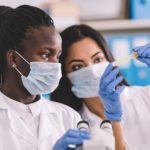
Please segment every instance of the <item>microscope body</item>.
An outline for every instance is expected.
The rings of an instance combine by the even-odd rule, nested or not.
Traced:
[[[89,128],[89,132],[91,133],[91,139],[89,140],[85,140],[83,143],[82,147],[79,147],[75,150],[115,150],[115,139],[113,135],[112,127],[110,122],[103,122],[100,127],[98,126],[96,126]]]

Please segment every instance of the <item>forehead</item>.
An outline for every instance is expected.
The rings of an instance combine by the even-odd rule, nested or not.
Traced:
[[[57,31],[52,27],[40,27],[36,28],[32,28],[28,29],[25,35],[25,38],[22,43],[24,48],[24,49],[29,50],[27,49],[31,50],[35,50],[43,47],[44,46],[50,47],[52,49],[61,49],[61,38]]]
[[[102,50],[99,46],[96,41],[95,42],[92,38],[86,37],[88,38],[85,38],[81,40],[76,42],[69,47],[67,53],[67,57],[77,57],[77,59],[80,58],[84,57],[88,56],[86,57],[91,57],[94,53],[99,51],[102,52]]]

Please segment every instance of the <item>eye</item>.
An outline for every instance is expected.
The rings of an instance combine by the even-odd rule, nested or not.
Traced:
[[[42,56],[41,54],[42,58],[46,59],[48,56],[48,54],[42,54]]]
[[[41,59],[48,59],[51,54],[51,52],[43,52],[39,55],[43,58]]]
[[[103,61],[103,59],[99,57],[100,58],[95,58],[94,61],[94,63],[99,63]]]
[[[82,66],[84,65],[74,65],[71,67],[72,71],[76,71],[84,67]]]

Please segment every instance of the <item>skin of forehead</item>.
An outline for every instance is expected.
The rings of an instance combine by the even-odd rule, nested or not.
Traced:
[[[97,51],[103,52],[102,50],[94,40],[90,38],[85,38],[82,40],[74,43],[68,48],[68,52],[67,55],[66,60],[69,61],[72,59],[83,59],[84,61],[85,57],[87,59],[91,59],[91,56],[97,52],[99,52]]]
[[[42,47],[40,46],[46,46],[46,45],[52,49],[59,48],[61,48],[61,38],[57,31],[54,28],[50,27],[41,27],[37,28],[30,28],[25,35],[25,39],[23,41],[23,46],[27,53],[28,49],[30,53],[31,51],[36,50],[38,49]]]

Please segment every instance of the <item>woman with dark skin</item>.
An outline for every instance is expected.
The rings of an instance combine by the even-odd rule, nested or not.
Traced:
[[[58,62],[61,51],[61,37],[55,29],[53,21],[47,14],[38,8],[26,5],[23,5],[14,9],[6,7],[1,11],[0,18],[0,73],[1,77],[0,98],[0,149],[7,150],[13,149],[14,150],[35,150],[39,149],[44,150],[67,150],[70,144],[78,145],[82,143],[84,139],[89,139],[89,132],[74,130],[81,119],[79,115],[72,109],[64,105],[54,102],[47,101],[39,95],[52,92],[57,86],[61,77],[61,72],[60,65]],[[68,118],[70,122],[65,123]]]

